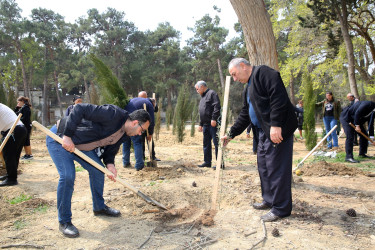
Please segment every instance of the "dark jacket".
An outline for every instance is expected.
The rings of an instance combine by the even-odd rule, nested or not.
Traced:
[[[221,105],[220,104],[220,100],[216,92],[208,88],[203,94],[199,104],[200,124],[200,126],[206,125],[210,125],[212,120],[218,121],[218,120],[220,116]]]
[[[75,145],[84,144],[104,139],[118,131],[125,123],[128,118],[128,112],[114,105],[105,105],[99,106],[91,104],[76,104],[73,110],[67,118],[63,134],[70,137]],[[112,144],[105,147],[102,157],[105,164],[114,163],[114,158],[118,151],[121,144],[127,136],[125,133],[120,140]]]
[[[247,100],[248,93],[259,123],[267,138],[270,139],[270,130],[271,126],[282,127],[282,138],[287,138],[293,134],[297,127],[297,120],[294,107],[290,101],[283,83],[279,72],[267,66],[263,65],[261,66],[253,66],[252,73],[250,77],[251,84],[249,88],[245,88],[243,102],[244,104],[235,123],[230,130],[230,135],[232,138],[242,133],[251,122],[249,114],[249,106]]]
[[[20,119],[25,126],[28,131],[30,131],[32,127],[31,118],[31,110],[29,105],[25,104],[21,107],[16,107],[14,111],[15,111],[16,115],[20,115],[18,114],[22,113],[22,115]]]
[[[144,104],[146,104],[146,109],[147,111],[150,115],[150,119],[151,119],[149,128],[148,129],[149,134],[152,135],[154,131],[155,120],[154,119],[154,108],[152,103],[150,99],[149,98],[145,98],[137,97],[131,99],[125,108],[126,111],[128,111],[128,113],[131,113],[135,111],[135,110],[144,109]]]
[[[375,107],[375,102],[367,101],[357,101],[351,106],[346,107],[341,114],[341,120],[343,120],[348,123],[353,123],[353,125],[361,125],[370,120],[371,113],[374,111]]]

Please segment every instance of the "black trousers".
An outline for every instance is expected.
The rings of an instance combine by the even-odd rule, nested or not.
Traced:
[[[346,135],[345,147],[346,155],[346,159],[351,158],[353,158],[353,145],[354,137],[355,137],[357,133],[356,133],[355,129],[350,126],[349,123],[342,119],[340,119]],[[359,155],[362,155],[367,154],[368,144],[368,143],[367,139],[360,135],[359,144]],[[368,135],[366,131],[363,126],[364,125],[360,125],[360,130],[364,133],[367,137]]]
[[[10,180],[17,180],[17,173],[20,155],[22,151],[25,141],[27,135],[27,131],[25,127],[23,125],[19,125],[14,128],[13,135],[12,134],[9,138],[3,149],[3,155],[6,166],[7,173],[9,181]],[[2,134],[4,135],[5,137],[8,132],[6,132]]]
[[[261,180],[261,185],[263,201],[270,207],[272,207],[271,211],[276,215],[281,217],[290,216],[292,209],[292,194],[291,190],[292,176],[293,137],[293,134],[288,138],[284,138],[282,143],[275,145],[272,141],[267,138],[262,129],[258,129],[259,136],[259,140],[257,152],[257,158],[259,175]]]

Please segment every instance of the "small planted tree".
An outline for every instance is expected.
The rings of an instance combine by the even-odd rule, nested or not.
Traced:
[[[193,137],[195,136],[195,126],[198,116],[198,107],[197,102],[194,102],[193,111],[191,121],[191,131],[190,136]]]
[[[162,102],[160,102],[158,106],[158,111],[155,115],[155,128],[154,126],[155,139],[158,140],[159,138],[160,129],[161,125],[161,118],[162,106]]]
[[[96,105],[100,105],[100,96],[98,95],[97,88],[94,84],[91,84],[89,90],[89,92],[91,103]]]
[[[187,86],[181,86],[180,90],[179,91],[179,95],[177,101],[176,109],[175,113],[176,131],[177,138],[179,143],[183,142],[183,141],[185,134],[185,125],[186,121],[190,118],[192,111],[193,106],[191,101],[190,100],[190,94],[186,87]]]
[[[173,113],[173,108],[170,106],[167,107],[166,116],[166,126],[167,130],[169,130],[171,123],[172,125]]]
[[[305,139],[306,137],[305,145],[308,150],[310,150],[315,147],[315,146],[317,142],[317,135],[315,131],[315,111],[316,95],[314,95],[313,84],[311,77],[309,74],[305,73],[303,77],[303,81],[302,83],[304,87],[304,95],[303,99],[304,107],[304,119],[303,128],[305,131]]]

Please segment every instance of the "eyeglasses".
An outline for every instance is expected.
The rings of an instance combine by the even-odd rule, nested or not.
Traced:
[[[146,131],[141,125],[138,121],[139,128],[140,126],[142,130],[142,134],[145,130]]]

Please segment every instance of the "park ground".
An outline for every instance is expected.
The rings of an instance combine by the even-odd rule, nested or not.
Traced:
[[[364,160],[357,164],[347,164],[343,162],[345,156],[343,152],[344,138],[339,139],[340,148],[336,159],[310,157],[302,168],[303,174],[299,176],[294,175],[293,200],[293,211],[291,216],[275,222],[262,224],[259,217],[266,212],[254,210],[250,205],[255,201],[261,201],[260,183],[256,165],[256,156],[252,154],[252,139],[247,139],[245,133],[234,139],[228,146],[225,152],[226,168],[222,173],[219,185],[217,213],[210,211],[212,194],[215,178],[214,169],[196,167],[203,161],[202,134],[196,131],[195,137],[190,137],[189,129],[183,143],[177,143],[174,135],[163,126],[159,138],[156,142],[156,154],[161,160],[155,168],[148,167],[138,172],[131,168],[122,168],[121,153],[116,156],[116,164],[119,175],[127,182],[167,207],[168,211],[162,211],[149,204],[119,183],[115,183],[106,178],[104,197],[109,206],[119,209],[123,215],[119,218],[97,217],[93,215],[88,176],[87,172],[77,165],[75,187],[72,204],[73,223],[80,231],[80,238],[72,239],[63,237],[58,229],[56,202],[56,192],[59,176],[45,146],[45,135],[35,129],[32,136],[33,160],[21,161],[19,169],[19,185],[0,188],[0,248],[90,249],[249,249],[259,242],[255,249],[375,249],[375,177],[370,177],[375,171],[375,160]],[[294,145],[293,157],[295,166],[308,153],[302,140],[297,140]],[[355,209],[356,217],[347,216],[347,209]],[[369,146],[369,155],[375,156],[375,147]],[[275,237],[272,232],[279,231],[279,236]],[[358,147],[354,147],[356,157],[358,154]],[[0,174],[4,174],[4,169],[0,166]]]

